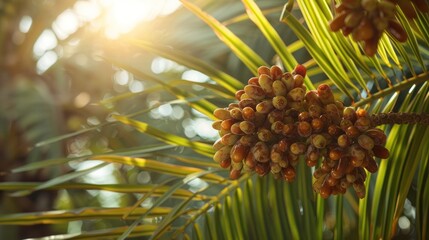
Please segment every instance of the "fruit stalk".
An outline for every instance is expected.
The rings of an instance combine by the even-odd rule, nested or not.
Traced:
[[[373,114],[370,116],[373,126],[377,126],[387,124],[416,124],[429,125],[429,114],[407,113],[398,113],[391,112],[387,113],[383,113]]]

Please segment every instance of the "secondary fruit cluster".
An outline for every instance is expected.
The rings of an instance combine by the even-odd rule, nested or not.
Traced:
[[[413,0],[409,1],[403,0],[389,0],[392,2],[398,5],[401,9],[407,18],[411,19],[417,17],[417,14],[416,9],[421,12],[429,12],[429,4],[427,0]]]
[[[380,38],[385,30],[391,34],[396,39],[400,42],[405,42],[407,39],[407,34],[401,24],[397,21],[395,16],[396,12],[396,2],[387,0],[345,0],[335,7],[336,16],[330,23],[331,30],[335,32],[341,30],[344,36],[351,34],[353,40],[357,42],[363,42],[364,53],[369,56],[375,55]],[[397,1],[400,2],[409,2],[405,5],[410,5],[413,10],[410,1]]]
[[[244,89],[236,92],[237,103],[231,103],[228,107],[216,109],[213,114],[219,119],[213,123],[213,128],[219,131],[221,138],[214,143],[215,152],[214,159],[221,167],[230,169],[230,178],[236,179],[244,172],[254,171],[261,176],[271,173],[276,178],[281,178],[289,182],[293,181],[296,176],[296,166],[302,158],[309,167],[319,166],[313,173],[314,179],[313,189],[323,197],[327,197],[333,194],[342,194],[352,185],[360,198],[365,196],[364,182],[366,178],[365,169],[371,172],[377,171],[378,167],[373,157],[387,158],[389,154],[388,150],[383,146],[386,141],[386,136],[382,130],[373,127],[372,121],[365,110],[361,109],[355,110],[349,107],[344,107],[341,102],[336,100],[329,86],[325,84],[320,85],[316,90],[307,91],[303,81],[307,70],[302,65],[298,65],[292,72],[284,72],[277,66],[267,67],[263,66],[258,69],[258,77],[251,77]]]

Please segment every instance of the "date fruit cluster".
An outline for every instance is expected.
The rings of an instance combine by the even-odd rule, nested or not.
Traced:
[[[427,0],[413,0],[409,1],[403,0],[389,0],[392,2],[398,5],[401,9],[407,18],[411,19],[417,17],[417,14],[416,9],[421,12],[429,12],[429,4]]]
[[[397,21],[395,16],[396,12],[396,2],[387,0],[344,0],[335,7],[336,16],[330,23],[330,29],[335,32],[341,30],[344,36],[347,36],[351,34],[353,40],[357,42],[362,42],[365,54],[369,56],[374,56],[377,50],[378,44],[385,30],[391,34],[396,39],[400,42],[405,42],[408,36],[401,24]],[[408,5],[412,5],[408,0]],[[406,2],[404,1],[397,1],[400,2]]]
[[[213,158],[221,167],[230,169],[230,179],[236,179],[241,176],[242,172],[256,172],[260,177],[270,173],[276,178],[292,182],[296,176],[296,166],[301,159],[310,167],[317,167],[313,174],[314,180],[313,189],[325,198],[333,194],[343,194],[351,185],[361,199],[365,196],[365,188],[366,170],[370,172],[376,172],[378,167],[374,157],[387,158],[390,152],[384,147],[386,136],[382,130],[374,127],[370,117],[365,110],[345,107],[342,102],[336,100],[329,86],[323,83],[315,90],[307,91],[303,81],[306,74],[306,67],[299,65],[291,72],[283,72],[279,66],[268,67],[264,66],[258,68],[258,76],[250,78],[244,89],[237,91],[235,96],[238,102],[232,103],[226,108],[219,108],[214,111],[214,115],[219,119],[213,123],[213,128],[219,131],[220,138],[214,144],[215,154]]]

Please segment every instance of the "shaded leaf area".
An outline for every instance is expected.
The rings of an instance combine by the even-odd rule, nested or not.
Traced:
[[[121,218],[124,212],[128,211],[128,208],[119,208],[111,209],[105,208],[101,209],[89,208],[87,209],[79,209],[72,211],[52,211],[35,213],[27,214],[23,213],[19,214],[2,215],[0,218],[0,223],[10,225],[19,225],[42,224],[54,224],[71,221],[88,219],[109,218],[116,219]],[[172,209],[168,208],[156,208],[151,210],[150,217],[155,217],[165,215]],[[133,213],[128,216],[129,219],[133,219],[146,212],[148,209],[140,208],[135,208]]]
[[[48,237],[51,239],[114,239],[119,237],[126,229],[126,227],[117,227],[119,228],[106,229],[100,230],[88,231],[81,233],[72,234],[68,234],[52,235]],[[152,235],[157,226],[158,225],[142,225],[135,228],[133,232],[129,234],[129,238],[140,237],[147,237]],[[35,239],[39,239],[41,240],[46,238],[32,238]]]
[[[285,182],[276,180],[270,177],[266,178],[257,177],[246,180],[234,193],[230,193],[220,202],[212,205],[209,211],[203,216],[204,220],[198,220],[193,227],[192,239],[208,238],[235,239],[233,238],[246,239],[276,238],[287,239],[318,239],[323,237],[339,239],[359,239],[355,233],[358,223],[354,219],[358,211],[350,211],[350,204],[358,206],[354,195],[347,194],[346,200],[342,197],[336,197],[328,201],[322,200],[322,215],[315,211],[320,208],[319,198],[310,192],[305,193],[299,183],[289,184]],[[349,223],[343,227],[335,219]],[[179,228],[179,232],[172,236],[177,236],[183,230]],[[320,222],[326,222],[318,228]],[[331,218],[334,222],[330,222],[326,220]],[[315,231],[307,231],[311,228]],[[195,232],[197,228],[199,233]]]
[[[395,138],[389,137],[387,147],[392,150],[391,155],[388,160],[380,162],[380,168],[373,191],[374,195],[370,209],[375,209],[383,203],[388,203],[387,208],[383,208],[382,211],[372,211],[370,222],[363,222],[362,225],[369,229],[370,236],[383,236],[389,238],[394,235],[398,226],[398,221],[404,211],[403,207],[407,198],[416,198],[407,194],[411,188],[415,178],[422,178],[419,168],[427,165],[428,159],[425,148],[420,147],[429,145],[428,139],[425,137],[427,133],[427,126],[402,125],[391,127],[390,132]],[[401,103],[400,111],[409,112],[427,113],[429,108],[428,91],[427,82],[419,89],[411,89],[417,91],[414,96],[412,90]],[[417,209],[418,215],[422,210]],[[381,226],[381,222],[388,223]],[[370,225],[379,227],[371,228]],[[423,226],[415,226],[421,229]]]
[[[152,185],[122,184],[99,184],[77,183],[65,183],[61,184],[57,184],[53,186],[45,188],[45,190],[54,190],[54,191],[63,189],[70,190],[99,190],[116,192],[121,193],[146,193],[150,192],[152,196],[156,197],[164,194],[169,188],[168,186],[164,186],[158,187],[154,189],[156,185],[150,184]],[[31,190],[37,187],[41,183],[21,182],[7,182],[5,183],[0,183],[0,190],[4,191],[8,191]],[[190,191],[185,189],[178,189],[173,193],[172,197],[179,198],[189,198],[194,194]],[[200,200],[206,200],[210,198],[209,196],[201,195],[197,195],[192,198],[197,201]]]

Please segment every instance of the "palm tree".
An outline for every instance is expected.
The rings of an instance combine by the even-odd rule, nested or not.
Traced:
[[[87,123],[82,130],[62,129],[62,135],[35,138],[28,142],[35,149],[57,151],[56,155],[39,155],[36,161],[30,161],[28,152],[21,153],[19,166],[8,163],[3,167],[1,189],[9,192],[2,194],[2,201],[14,207],[1,209],[0,229],[10,230],[14,226],[45,224],[53,225],[49,233],[38,234],[36,230],[25,237],[39,237],[49,235],[51,239],[144,237],[151,239],[377,239],[427,238],[428,208],[428,163],[426,125],[403,119],[408,116],[426,121],[428,110],[428,81],[429,18],[424,1],[398,2],[398,6],[381,1],[357,1],[296,0],[286,4],[282,1],[183,1],[182,7],[168,15],[162,16],[115,41],[101,41],[94,45],[83,35],[76,35],[85,42],[80,53],[85,52],[85,46],[94,46],[102,52],[93,63],[94,71],[67,65],[72,62],[62,58],[58,62],[66,66],[61,70],[37,73],[25,71],[35,67],[27,55],[26,66],[9,75],[31,77],[49,82],[61,72],[78,79],[85,77],[102,80],[106,75],[125,74],[128,80],[143,84],[139,91],[115,91],[108,87],[105,91],[113,95],[106,97],[100,90],[97,112],[85,107],[85,112],[60,106],[56,110],[98,120]],[[366,172],[365,192],[358,194],[351,188],[343,194],[322,197],[312,189],[313,175],[318,166],[308,167],[302,157],[294,168],[297,177],[291,184],[270,174],[261,177],[251,171],[237,176],[213,162],[218,134],[208,129],[219,116],[216,111],[236,102],[236,92],[243,89],[248,79],[258,75],[259,66],[280,65],[284,72],[301,72],[305,89],[312,90],[328,85],[335,97],[347,106],[363,109],[378,116],[390,116],[389,111],[406,113],[383,123],[403,123],[377,126],[387,134],[385,147],[391,151],[387,159],[376,158],[376,171]],[[22,209],[13,204],[14,199],[27,201],[41,193],[55,193],[48,209]],[[386,4],[394,14],[388,18],[385,28],[358,27],[374,15],[367,12],[386,10]],[[346,15],[355,15],[365,10],[363,23],[346,23]],[[18,123],[38,114],[33,113],[22,119],[5,113],[5,121]],[[15,177],[36,172],[45,173],[44,178],[35,180]],[[109,175],[108,182],[98,182],[87,176],[100,177],[100,172]],[[39,127],[29,124],[27,128],[18,128],[24,135]],[[306,67],[306,74],[295,68],[299,63]],[[70,6],[55,6],[59,14]],[[75,92],[81,92],[85,82],[80,86],[74,86]],[[376,2],[376,8],[363,5]],[[49,24],[39,28],[38,36]],[[60,43],[74,42],[71,37]],[[106,73],[106,65],[115,67]],[[69,151],[57,146],[53,144],[67,146]],[[345,36],[356,27],[360,30]],[[63,114],[65,119],[72,119],[71,115]],[[96,87],[85,90],[92,94]],[[31,8],[20,2],[23,9]],[[38,11],[25,14],[35,16]]]

